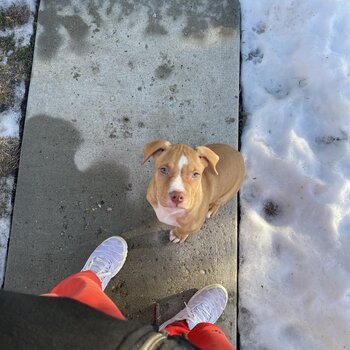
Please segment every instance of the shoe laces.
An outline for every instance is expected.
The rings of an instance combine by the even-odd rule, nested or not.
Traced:
[[[91,261],[87,269],[90,270],[94,271],[100,278],[100,279],[105,277],[111,274],[111,272],[112,260],[107,257],[102,258],[98,256],[95,256]],[[93,265],[96,268],[92,269]]]
[[[204,321],[202,320],[210,321],[212,314],[210,311],[210,307],[205,303],[200,303],[191,308],[188,306],[186,302],[184,302],[186,310],[191,317],[191,321],[192,319],[195,323],[199,323]]]

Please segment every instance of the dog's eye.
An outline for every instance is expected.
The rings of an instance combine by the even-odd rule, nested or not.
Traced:
[[[169,172],[167,167],[161,167],[160,170],[161,174],[164,175],[168,175]]]
[[[194,172],[192,175],[193,178],[198,178],[200,175],[200,173],[198,172]]]

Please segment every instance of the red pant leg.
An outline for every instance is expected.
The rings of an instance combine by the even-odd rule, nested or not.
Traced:
[[[191,331],[190,330],[186,321],[184,320],[180,320],[182,321],[177,321],[170,324],[163,329],[160,330],[162,331],[166,331],[170,336],[187,334]]]
[[[203,350],[214,350],[218,349],[223,350],[235,350],[234,346],[230,343],[222,330],[214,324],[208,323],[198,323],[188,334],[188,339],[190,342]]]
[[[189,329],[186,320],[181,320],[168,325],[164,330],[168,332],[171,335],[181,335],[186,334],[189,341],[194,345],[198,347],[203,350],[235,350],[234,346],[231,344],[221,329],[215,325],[210,323],[200,323],[191,330]]]
[[[95,273],[91,271],[84,271],[72,275],[65,279],[52,289],[51,293],[44,294],[41,296],[68,297],[90,306],[116,318],[125,320],[125,318],[113,301],[105,294],[101,287],[101,282]]]

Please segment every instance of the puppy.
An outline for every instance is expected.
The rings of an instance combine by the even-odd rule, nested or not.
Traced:
[[[221,206],[229,200],[240,190],[245,174],[245,167],[243,158],[239,152],[225,144],[213,144],[192,148],[184,144],[172,144],[165,140],[158,140],[145,144],[143,152],[145,162],[152,156],[155,160],[155,173],[150,182],[147,192],[147,199],[154,209],[159,221],[174,227],[170,232],[170,241],[176,243],[185,241],[188,236],[198,231],[202,226],[206,218],[213,216]]]

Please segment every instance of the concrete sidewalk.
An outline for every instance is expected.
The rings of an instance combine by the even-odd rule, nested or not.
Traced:
[[[33,69],[29,96],[4,289],[33,293],[45,293],[63,278],[81,269],[90,253],[103,239],[115,234],[121,234],[129,243],[129,254],[125,266],[107,289],[107,293],[120,307],[127,317],[149,322],[164,321],[179,310],[195,290],[211,283],[221,283],[227,287],[230,297],[229,304],[219,324],[234,343],[236,335],[236,204],[233,200],[197,234],[181,245],[169,244],[167,226],[159,224],[153,211],[146,201],[145,194],[153,169],[152,161],[141,166],[143,144],[162,137],[174,143],[186,143],[194,146],[214,142],[229,143],[237,148],[238,128],[239,63],[239,2],[210,0],[197,2],[152,0],[116,1],[41,0]],[[160,314],[154,313],[158,302]]]

